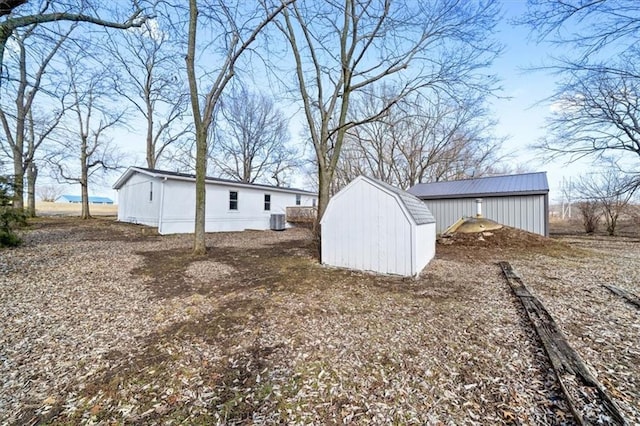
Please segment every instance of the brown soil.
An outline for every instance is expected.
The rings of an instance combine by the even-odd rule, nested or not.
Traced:
[[[515,254],[530,254],[540,253],[553,256],[572,255],[583,255],[587,253],[579,253],[569,245],[555,239],[509,227],[504,227],[490,232],[472,233],[455,233],[449,236],[439,238],[436,251],[438,258],[475,258],[483,260],[498,258]]]

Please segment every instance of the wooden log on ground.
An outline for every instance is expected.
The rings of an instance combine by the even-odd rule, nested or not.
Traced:
[[[636,295],[621,288],[611,285],[602,285],[613,293],[625,299],[626,301],[640,309],[640,298]]]
[[[569,344],[552,317],[541,302],[534,296],[530,292],[508,262],[498,262],[506,279],[515,295],[519,298],[535,330],[541,341],[572,411],[577,423],[581,425],[600,425],[604,424],[617,425],[628,425],[619,408],[602,384],[591,374],[579,355]]]

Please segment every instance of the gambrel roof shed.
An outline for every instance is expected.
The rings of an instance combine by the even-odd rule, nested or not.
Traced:
[[[331,199],[321,221],[322,245],[322,263],[329,265],[353,269],[406,276],[418,275],[435,254],[435,219],[425,204],[411,194],[375,179],[359,176],[350,183]]]

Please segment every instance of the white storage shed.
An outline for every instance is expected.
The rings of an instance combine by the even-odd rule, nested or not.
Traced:
[[[481,199],[483,216],[501,224],[544,236],[548,236],[549,230],[549,189],[546,172],[530,173],[488,177],[451,181],[428,183],[418,183],[407,191],[423,200],[435,217],[437,232],[442,233],[451,225],[463,217],[474,217],[476,213],[476,199]]]
[[[118,221],[141,224],[157,227],[160,234],[193,233],[195,222],[195,175],[134,167],[130,167],[116,182],[112,188],[118,190]],[[311,192],[298,189],[246,183],[216,178],[206,178],[206,201],[205,228],[206,232],[241,231],[248,229],[269,230],[272,224],[272,215],[285,215],[286,207],[299,206],[316,206],[316,194]]]
[[[374,272],[407,276],[417,276],[434,256],[436,239],[435,220],[426,205],[413,195],[380,181],[360,175],[332,198],[321,220],[321,252],[322,262],[327,265]]]

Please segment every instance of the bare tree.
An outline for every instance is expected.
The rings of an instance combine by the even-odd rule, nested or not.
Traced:
[[[42,201],[47,202],[54,202],[62,195],[64,191],[62,187],[58,185],[50,184],[45,185],[38,186],[38,195]]]
[[[550,134],[537,147],[550,156],[563,156],[571,161],[588,156],[597,160],[603,155],[620,154],[637,161],[640,154],[640,133],[637,97],[640,86],[640,73],[638,67],[640,52],[637,43],[640,33],[640,3],[634,0],[563,1],[551,0],[529,0],[529,7],[521,22],[530,26],[537,35],[540,41],[562,46],[563,56],[555,58],[549,67],[559,75],[556,94],[550,99],[555,112],[549,120]]]
[[[158,20],[154,19],[145,22],[141,27],[119,32],[110,39],[108,50],[117,59],[119,73],[115,77],[114,87],[117,93],[126,99],[134,106],[134,110],[142,116],[146,123],[146,166],[154,170],[163,156],[171,145],[181,140],[189,131],[188,126],[182,120],[188,107],[188,92],[181,72],[184,65],[177,60],[180,56],[175,42],[171,41],[168,30],[161,27]]]
[[[209,146],[208,139],[215,110],[224,90],[237,71],[236,66],[243,53],[250,49],[260,33],[278,14],[294,0],[284,0],[272,7],[266,6],[253,8],[241,2],[215,1],[205,7],[196,0],[189,0],[188,39],[186,57],[186,65],[196,144],[196,163],[195,167],[196,183],[195,225],[194,236],[194,254],[206,253],[205,234],[205,217],[206,195],[205,181]],[[211,51],[215,48],[220,49],[222,57],[216,66],[196,70],[196,52]],[[210,42],[198,49],[197,30],[205,21],[219,29],[214,42]]]
[[[587,72],[575,73],[571,83],[563,86],[563,93],[557,96],[555,104],[555,112],[549,119],[549,135],[537,146],[552,157],[565,156],[571,161],[587,156],[598,159],[617,153],[621,155],[630,154],[635,161],[640,160],[640,72],[637,77],[625,75],[613,75],[605,71],[595,69]]]
[[[588,200],[583,200],[576,203],[576,207],[580,213],[582,218],[583,224],[584,229],[587,234],[591,234],[597,231],[601,218],[601,212],[600,205],[597,201],[586,199]]]
[[[16,30],[37,25],[61,22],[83,22],[109,28],[125,29],[142,25],[148,17],[144,13],[137,0],[132,0],[130,13],[121,23],[114,20],[99,18],[101,8],[89,1],[83,1],[53,2],[48,0],[32,1],[14,0],[0,2],[0,17],[4,20],[0,21],[0,85],[4,78],[4,72],[3,61],[6,44]]]
[[[34,162],[36,151],[56,125],[50,127],[37,134],[33,131],[36,123],[29,119],[36,95],[41,91],[42,81],[52,61],[75,27],[77,23],[83,22],[106,27],[123,29],[142,25],[147,18],[138,4],[134,2],[127,19],[122,22],[98,18],[99,8],[89,2],[53,2],[52,1],[8,1],[1,3],[0,11],[0,87],[9,86],[8,90],[15,101],[15,109],[9,113],[3,104],[0,119],[5,135],[2,147],[13,161],[15,186],[13,206],[21,211],[24,207],[24,178],[27,173],[29,215],[35,215],[35,198],[34,191],[37,174],[37,168]],[[4,67],[5,48],[11,39],[17,51],[16,60],[12,61],[9,68]],[[52,117],[60,117],[60,112],[53,112]],[[54,125],[56,118],[47,122]]]
[[[615,235],[618,221],[620,215],[627,207],[634,194],[637,187],[633,177],[623,172],[614,165],[612,165],[602,172],[585,175],[581,177],[576,185],[576,191],[580,194],[580,198],[585,202],[597,203],[604,215],[607,226],[607,231],[610,236]]]
[[[70,103],[67,109],[69,113],[64,122],[66,134],[57,141],[58,147],[50,153],[48,161],[53,167],[56,178],[80,185],[82,201],[82,219],[90,219],[89,202],[89,185],[99,173],[120,167],[121,155],[116,147],[112,145],[106,134],[111,129],[124,123],[125,110],[114,110],[110,94],[112,89],[105,78],[106,70],[84,68],[80,63],[88,58],[79,55],[73,57],[67,56],[70,90]]]
[[[637,37],[640,32],[640,4],[635,0],[603,0],[581,1],[539,0],[528,0],[528,8],[526,14],[520,19],[521,23],[529,25],[538,36],[539,41],[546,41],[571,48],[571,58],[564,57],[561,62],[566,63],[589,65],[585,61],[605,48],[609,48],[613,45],[620,46],[624,49],[634,46],[637,42]],[[619,50],[615,49],[609,53],[618,54]]]
[[[49,69],[54,58],[73,30],[73,26],[55,31],[53,37],[39,30],[36,24],[14,31],[12,53],[10,57],[10,64],[16,75],[7,80],[0,88],[3,94],[0,100],[0,120],[4,135],[2,148],[13,163],[14,179],[13,206],[20,211],[24,208],[24,177],[28,173],[29,201],[28,215],[33,216],[35,212],[35,199],[33,192],[37,175],[34,160],[39,147],[58,124],[62,113],[62,108],[51,108],[59,101],[55,98],[63,95],[55,92],[58,78],[57,72]],[[38,99],[47,104],[49,112],[33,118]]]
[[[45,141],[55,132],[63,116],[65,110],[64,97],[60,97],[60,109],[54,109],[44,112],[38,110],[34,113],[34,107],[29,111],[26,123],[26,154],[24,158],[27,186],[27,206],[26,213],[28,217],[35,217],[36,212],[35,207],[36,183],[39,170],[36,155]]]
[[[345,140],[344,157],[340,159],[336,173],[341,187],[360,174],[368,175],[405,189],[424,181],[435,181],[473,177],[489,174],[496,170],[496,164],[499,160],[498,153],[502,140],[491,137],[494,122],[487,117],[488,113],[484,105],[483,96],[471,93],[459,100],[453,99],[445,93],[433,92],[431,97],[426,99],[419,95],[407,97],[397,102],[386,115],[378,120],[363,124],[349,131]],[[366,116],[386,102],[386,98],[393,97],[392,92],[365,95],[356,101],[354,107],[356,114]]]
[[[478,88],[484,88],[493,83],[475,73],[491,62],[498,50],[489,36],[499,14],[497,3],[492,1],[480,3],[443,0],[432,2],[412,2],[400,0],[359,1],[345,0],[337,2],[319,2],[295,3],[284,11],[278,24],[290,47],[295,63],[295,77],[316,157],[319,190],[318,221],[322,218],[330,197],[330,190],[347,132],[359,125],[380,119],[400,100],[416,91],[439,87],[445,88],[461,83]],[[352,96],[369,90],[372,84],[392,81],[398,88],[395,98],[389,99],[376,110],[365,116],[350,115]]]
[[[220,134],[213,151],[213,161],[224,176],[250,183],[267,180],[273,177],[280,183],[282,172],[296,164],[296,150],[286,145],[289,140],[288,123],[282,112],[275,107],[272,99],[263,94],[252,93],[241,86],[223,98],[220,109],[220,119],[216,124]]]

